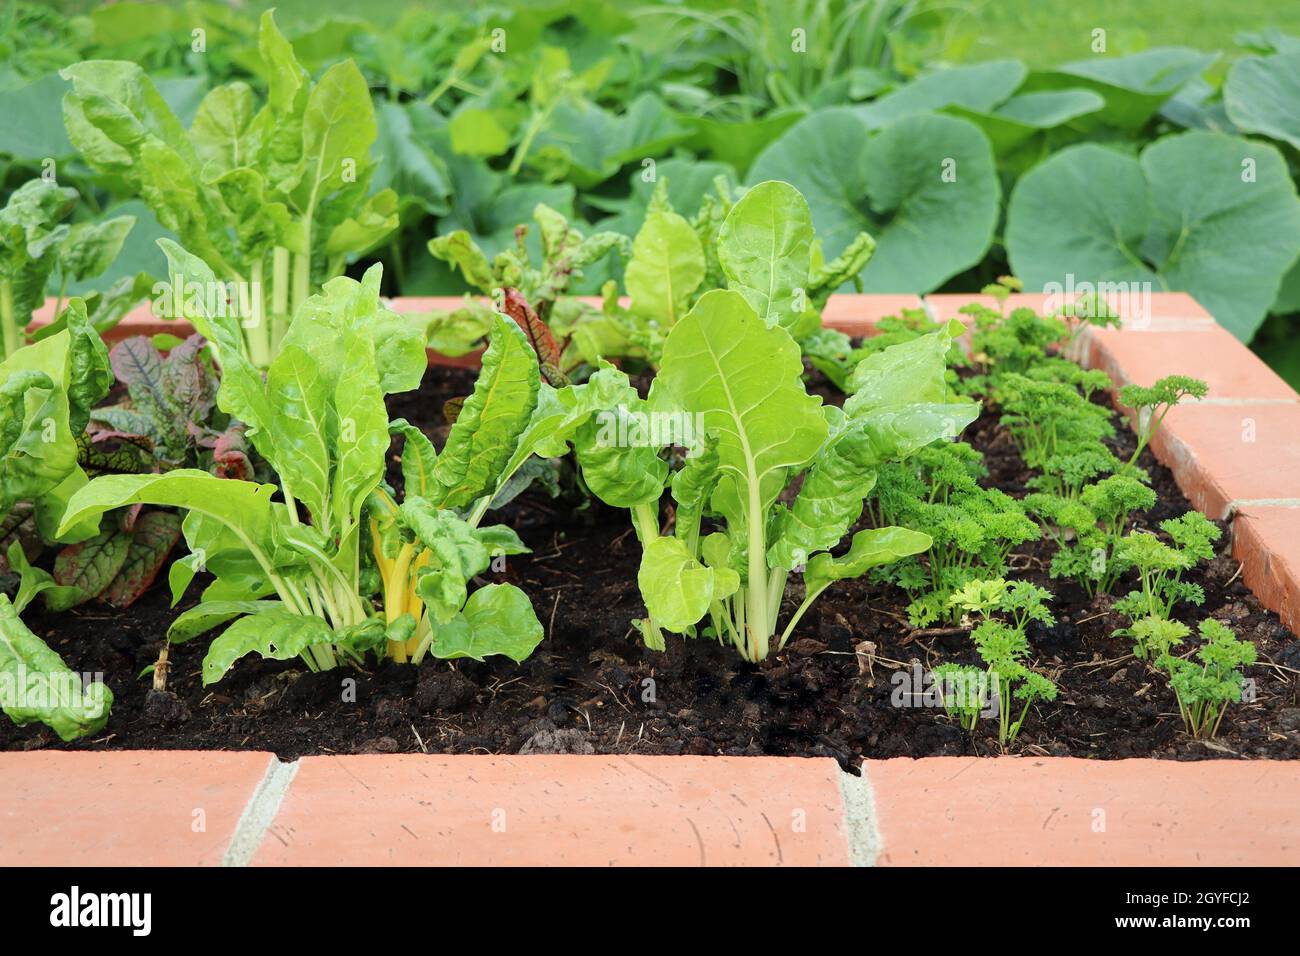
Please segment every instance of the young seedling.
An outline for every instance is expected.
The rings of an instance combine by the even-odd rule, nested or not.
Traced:
[[[1155,534],[1134,531],[1118,541],[1114,553],[1114,562],[1119,570],[1137,569],[1142,587],[1115,603],[1115,609],[1135,620],[1141,617],[1169,618],[1175,605],[1181,600],[1198,606],[1204,602],[1204,592],[1199,585],[1183,581],[1181,576],[1199,562],[1210,560],[1214,553],[1214,544],[1222,534],[1215,525],[1198,512],[1190,511],[1178,518],[1165,520],[1160,526],[1173,542],[1172,546],[1164,543]]]
[[[1083,488],[1077,499],[1039,493],[1028,495],[1024,502],[1026,509],[1038,518],[1044,529],[1058,544],[1058,551],[1053,557],[1050,572],[1052,577],[1074,577],[1090,595],[1110,592],[1125,568],[1124,564],[1115,560],[1116,548],[1128,525],[1132,511],[1148,509],[1156,503],[1155,491],[1129,475],[1111,475]]]
[[[1133,468],[1139,456],[1159,429],[1170,410],[1185,398],[1203,399],[1209,390],[1205,381],[1186,376],[1176,375],[1162,378],[1149,387],[1130,384],[1121,388],[1118,398],[1120,405],[1136,410],[1137,445],[1126,467]]]
[[[1254,663],[1257,657],[1255,646],[1247,641],[1238,640],[1231,629],[1214,619],[1207,618],[1199,624],[1199,633],[1203,642],[1195,652],[1199,662],[1174,656],[1167,651],[1156,663],[1168,673],[1187,732],[1194,737],[1204,739],[1216,736],[1229,703],[1241,701],[1244,679],[1240,668]]]
[[[1055,624],[1055,618],[1045,605],[1051,593],[1028,582],[1019,581],[1009,584],[1001,579],[970,581],[950,598],[950,603],[969,616],[982,619],[971,634],[976,649],[998,694],[999,744],[1004,748],[1015,741],[1031,706],[1038,699],[1053,701],[1059,692],[1053,682],[1027,665],[1030,652],[1026,630],[1031,621],[1048,626]],[[975,722],[970,713],[971,700],[959,701],[958,716],[970,730]],[[1013,700],[1022,702],[1018,716],[1012,720]]]

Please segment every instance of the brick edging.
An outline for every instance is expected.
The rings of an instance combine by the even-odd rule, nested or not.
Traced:
[[[382,755],[309,757],[290,764],[262,752],[76,752],[0,753],[0,865],[483,865],[1220,865],[1300,865],[1300,761],[1123,761],[1023,757],[903,758],[865,762],[861,778],[844,774],[830,758],[732,757]]]

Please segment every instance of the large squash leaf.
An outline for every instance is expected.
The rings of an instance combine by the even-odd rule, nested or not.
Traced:
[[[1267,57],[1248,57],[1238,60],[1230,70],[1224,88],[1223,97],[1227,115],[1241,130],[1288,142],[1300,150],[1300,48]]]
[[[780,178],[794,185],[805,196],[827,260],[841,254],[861,231],[871,234],[878,244],[874,255],[861,274],[864,292],[927,292],[981,260],[989,248],[997,220],[1000,191],[989,142],[979,128],[965,120],[943,115],[910,115],[874,133],[852,108],[834,108],[817,112],[800,122],[761,154],[751,170],[751,182]]]
[[[1300,201],[1282,155],[1270,145],[1205,131],[1193,131],[1163,138],[1145,149],[1139,160],[1098,144],[1083,144],[1063,150],[1026,174],[1013,192],[1008,212],[1007,243],[1011,266],[1030,288],[1072,282],[1150,282],[1155,291],[1188,291],[1237,337],[1247,341],[1262,321],[1300,247]]]

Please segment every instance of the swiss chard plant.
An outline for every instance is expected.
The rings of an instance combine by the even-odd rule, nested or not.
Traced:
[[[721,206],[706,204],[692,222],[673,211],[665,180],[656,187],[644,221],[635,238],[624,280],[630,301],[628,310],[606,308],[625,337],[640,348],[657,365],[666,336],[699,296],[719,286],[708,279],[740,293],[765,325],[782,327],[801,344],[809,340],[809,352],[841,386],[851,370],[847,363],[853,349],[847,335],[821,328],[820,313],[831,293],[855,278],[874,253],[875,244],[869,235],[860,232],[833,262],[825,261],[807,202],[797,189],[783,181],[764,181],[752,187],[726,209],[718,222],[713,215]]]
[[[84,303],[78,298],[70,303],[68,329],[15,352],[0,364],[0,508],[4,569],[18,575],[19,585],[14,599],[0,594],[0,708],[19,724],[42,721],[67,741],[102,728],[112,703],[112,693],[100,683],[85,685],[42,640],[24,625],[19,616],[39,593],[56,600],[65,592],[47,572],[30,566],[24,546],[31,541],[53,540],[68,497],[87,480],[78,463],[77,436],[85,426],[90,407],[111,384],[107,353],[86,319]],[[69,524],[62,540],[75,541],[96,535],[94,521]]]
[[[376,246],[398,226],[396,194],[391,190],[368,193],[374,165],[369,153],[378,133],[366,80],[352,61],[337,62],[313,82],[268,11],[259,22],[258,52],[268,91],[260,105],[252,88],[240,80],[211,89],[187,130],[138,63],[89,59],[61,71],[72,85],[64,100],[64,118],[70,140],[94,171],[119,178],[148,204],[160,223],[212,269],[217,281],[210,287],[194,288],[195,276],[173,274],[173,286],[154,303],[172,317],[190,317],[196,298],[208,299],[205,308],[228,310],[240,316],[244,333],[236,344],[249,361],[265,369],[278,352],[292,316],[322,282],[341,273],[347,260]]]
[[[81,222],[70,224],[63,221],[71,215],[78,198],[77,190],[60,187],[43,179],[34,179],[14,190],[0,214],[0,360],[9,357],[24,343],[33,312],[43,304],[47,285],[54,276],[60,290],[53,315],[62,315],[67,284],[99,276],[114,262],[135,222],[134,216],[120,216],[97,223]],[[99,298],[112,298],[116,306],[124,298],[120,288]],[[50,334],[63,327],[65,319]],[[126,288],[130,288],[134,280],[127,280]]]
[[[184,468],[157,474],[97,477],[69,502],[65,524],[131,504],[173,505],[188,511],[183,531],[192,554],[172,566],[172,592],[177,599],[200,569],[215,576],[198,606],[179,616],[168,634],[177,643],[230,623],[208,648],[203,671],[205,682],[217,681],[236,660],[251,652],[283,660],[300,656],[314,669],[361,661],[369,650],[404,662],[430,654],[447,658],[503,654],[523,660],[543,637],[526,595],[511,584],[488,584],[469,594],[469,585],[495,555],[518,554],[524,546],[508,528],[480,525],[494,500],[534,453],[563,454],[567,437],[626,379],[614,369],[602,369],[582,386],[554,389],[540,382],[537,358],[521,328],[499,315],[475,390],[465,402],[440,454],[408,423],[388,420],[383,396],[416,388],[426,367],[423,334],[379,303],[377,266],[360,281],[334,279],[301,307],[265,377],[235,346],[241,329],[229,315],[196,316],[196,324],[227,358],[217,401],[222,410],[246,424],[249,441],[279,478],[279,485],[219,478],[209,472]],[[385,459],[392,434],[403,436],[404,495],[384,486]],[[176,268],[206,279],[205,265],[173,244],[164,245]]]
[[[646,401],[630,394],[616,421],[591,422],[579,436],[578,457],[587,486],[609,504],[629,508],[643,549],[638,582],[650,616],[640,627],[648,646],[663,648],[663,630],[694,635],[701,620],[718,640],[732,643],[746,660],[760,662],[784,646],[807,609],[833,583],[927,549],[929,534],[898,527],[866,529],[853,535],[846,554],[832,555],[859,517],[881,466],[955,434],[978,414],[974,403],[949,401],[943,359],[959,326],[877,353],[858,364],[849,383],[852,392],[842,409],[824,406],[804,389],[799,347],[781,322],[767,323],[741,291],[717,290],[706,293],[667,335],[660,371]],[[778,621],[791,572],[802,569],[803,596],[782,627]],[[658,502],[667,485],[676,504],[674,532],[661,534]],[[658,452],[668,444],[685,445],[690,453],[679,470],[671,472]],[[799,477],[803,483],[788,504],[781,495]]]
[[[459,270],[467,284],[495,301],[499,310],[504,311],[504,289],[515,289],[533,307],[540,319],[565,340],[570,337],[579,321],[590,309],[567,295],[570,284],[582,278],[583,270],[615,251],[626,252],[627,239],[618,233],[598,232],[587,237],[571,226],[562,214],[544,204],[538,204],[532,213],[538,225],[539,257],[535,257],[528,241],[529,227],[522,223],[515,231],[515,244],[491,259],[466,231],[460,229],[428,241],[429,253]],[[463,306],[448,313],[433,315],[430,325],[430,344],[447,354],[462,354],[477,345],[492,328],[492,309],[468,299]]]

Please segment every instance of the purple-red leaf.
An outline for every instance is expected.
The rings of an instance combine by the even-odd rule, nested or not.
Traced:
[[[56,583],[62,586],[75,588],[80,592],[78,597],[52,610],[62,610],[100,595],[121,570],[126,561],[132,536],[119,528],[116,522],[109,522],[112,526],[95,537],[63,549],[55,558],[53,574]]]
[[[125,608],[138,599],[156,578],[181,535],[181,518],[172,512],[151,511],[143,514],[136,520],[125,562],[101,596],[103,600],[114,607]]]
[[[537,356],[543,377],[554,387],[561,387],[569,382],[560,367],[561,351],[550,329],[517,289],[505,288],[503,297],[505,311],[526,334]]]

